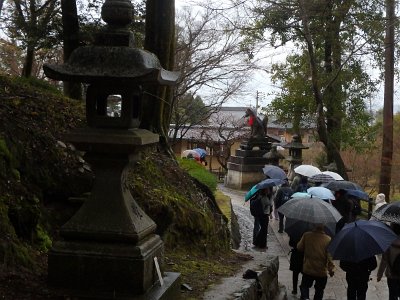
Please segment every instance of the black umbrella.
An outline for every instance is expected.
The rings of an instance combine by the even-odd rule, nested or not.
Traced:
[[[288,218],[286,218],[285,225],[285,231],[289,236],[291,238],[294,240],[300,240],[302,236],[305,232],[313,230],[316,224],[305,221]],[[328,223],[326,224],[325,225],[325,232],[332,237],[333,237],[335,233],[336,223]]]
[[[359,220],[345,225],[342,230],[337,233],[328,246],[328,250],[332,255],[333,259],[344,260],[354,262],[358,262],[375,255],[383,253],[389,248],[393,241],[397,239],[397,236],[389,227],[382,223],[377,221],[371,221]]]
[[[400,201],[396,201],[388,204],[386,204],[377,209],[373,214],[374,215],[372,216],[381,221],[388,222],[393,222],[399,224],[400,224]]]
[[[342,180],[338,181],[332,181],[321,185],[333,191],[343,190],[347,189],[352,190],[358,190],[363,191],[362,187],[360,186],[356,183],[349,181]]]

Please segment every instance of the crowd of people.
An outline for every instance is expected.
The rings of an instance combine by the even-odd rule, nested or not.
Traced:
[[[292,294],[297,294],[299,286],[301,300],[309,299],[309,290],[314,285],[315,291],[313,300],[322,300],[329,275],[331,278],[335,273],[335,265],[328,250],[332,237],[328,235],[324,224],[313,224],[313,229],[305,232],[302,236],[289,236],[289,244],[291,248],[290,267],[293,285]],[[340,260],[338,266],[346,273],[347,291],[347,300],[365,300],[371,272],[378,268],[377,278],[380,282],[384,273],[387,278],[387,282],[389,293],[389,300],[400,300],[400,275],[394,265],[396,257],[400,262],[400,224],[393,223],[387,224],[399,238],[392,243],[389,249],[377,258],[372,256],[356,262],[352,261]],[[267,249],[267,235],[269,218],[279,220],[279,233],[284,233],[285,217],[278,209],[291,198],[292,194],[296,192],[306,193],[311,186],[307,177],[296,174],[291,183],[287,180],[277,188],[269,187],[261,190],[255,198],[259,198],[259,207],[251,207],[254,218],[253,242],[254,248]],[[334,192],[335,199],[331,203],[343,217],[336,225],[336,233],[340,232],[344,225],[355,221],[361,213],[360,200],[347,194],[345,190],[338,190]],[[386,203],[384,194],[378,194],[375,201],[375,210]],[[300,273],[302,274],[300,286],[298,285]]]

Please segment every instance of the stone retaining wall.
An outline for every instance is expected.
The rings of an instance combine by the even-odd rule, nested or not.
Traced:
[[[266,267],[262,271],[258,271],[258,281],[255,279],[243,279],[249,283],[242,286],[242,291],[235,293],[235,300],[271,300],[286,299],[286,291],[285,287],[279,286],[278,281],[279,260],[277,256],[267,256],[266,263]]]

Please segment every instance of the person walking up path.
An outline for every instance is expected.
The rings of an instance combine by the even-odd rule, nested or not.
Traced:
[[[389,249],[382,255],[382,259],[378,270],[377,279],[378,283],[382,278],[384,271],[387,278],[387,284],[389,292],[389,300],[399,300],[400,298],[400,224],[391,223],[391,227],[396,234],[399,238],[393,242]]]
[[[304,253],[303,268],[303,274],[300,287],[301,295],[300,299],[305,300],[309,299],[309,290],[315,281],[315,291],[314,300],[322,300],[327,282],[327,274],[329,274],[331,278],[334,274],[335,266],[330,255],[327,250],[327,248],[331,240],[331,238],[325,233],[323,224],[317,224],[314,230],[309,232],[304,233],[296,248]]]

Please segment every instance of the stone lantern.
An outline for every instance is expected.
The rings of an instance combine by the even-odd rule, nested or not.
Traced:
[[[148,51],[135,48],[133,34],[127,27],[133,19],[133,6],[129,0],[106,0],[102,8],[101,16],[107,24],[106,28],[96,36],[94,45],[77,48],[63,65],[45,65],[44,70],[46,75],[52,79],[87,83],[86,106],[87,127],[76,130],[66,135],[65,139],[86,153],[84,158],[91,164],[95,174],[94,184],[89,198],[80,209],[60,230],[61,240],[55,242],[49,254],[48,265],[48,276],[49,284],[69,291],[73,296],[100,299],[112,299],[120,297],[132,299],[176,299],[179,295],[179,274],[175,273],[158,274],[157,261],[162,262],[163,244],[159,236],[155,234],[156,225],[137,204],[133,198],[126,183],[127,166],[139,160],[141,150],[158,142],[159,136],[146,130],[137,128],[139,124],[143,84],[153,84],[174,85],[179,77],[178,73],[164,70],[156,56]],[[116,118],[107,112],[111,100],[120,99],[120,112]]]
[[[283,155],[277,151],[277,145],[272,145],[270,151],[263,155],[264,158],[268,159],[268,163],[272,165],[279,166],[279,160],[286,158]]]
[[[288,175],[289,180],[292,180],[294,176],[294,170],[295,166],[300,165],[303,163],[302,152],[303,149],[307,149],[310,148],[302,144],[301,140],[301,136],[297,135],[293,135],[292,137],[292,141],[281,147],[288,149],[289,149],[289,155],[287,159],[285,159],[289,162],[289,166]]]

